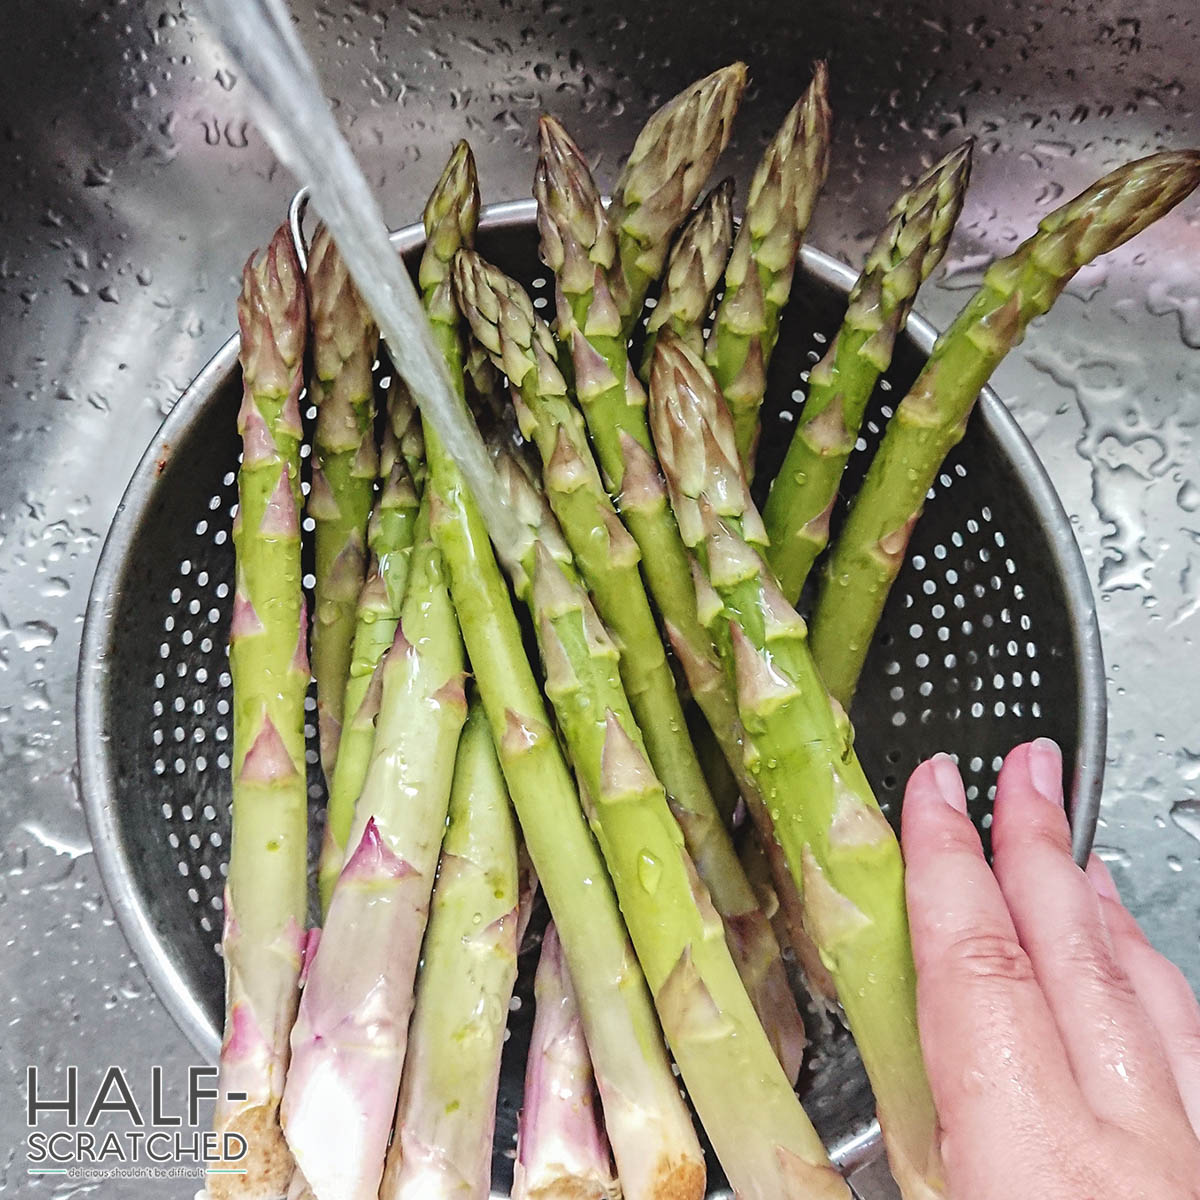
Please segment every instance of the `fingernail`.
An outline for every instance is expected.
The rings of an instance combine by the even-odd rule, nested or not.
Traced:
[[[1093,853],[1089,859],[1086,873],[1094,889],[1101,898],[1119,902],[1120,898],[1110,871],[1105,863]]]
[[[948,754],[939,753],[930,760],[930,767],[939,795],[947,805],[964,815],[967,811],[966,798],[958,768],[954,761]]]
[[[1063,805],[1062,764],[1061,751],[1055,742],[1046,738],[1038,738],[1030,744],[1028,751],[1028,770],[1034,789],[1045,799],[1058,806]]]

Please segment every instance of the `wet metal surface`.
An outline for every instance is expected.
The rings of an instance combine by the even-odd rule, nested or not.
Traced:
[[[93,1084],[109,1062],[147,1080],[152,1065],[164,1065],[169,1093],[194,1057],[129,955],[102,890],[77,800],[72,702],[80,623],[98,548],[133,467],[169,405],[232,329],[236,273],[249,250],[280,219],[292,187],[246,122],[243,94],[191,13],[176,4],[11,0],[2,14],[0,128],[7,166],[0,183],[0,725],[0,939],[5,1022],[0,1050],[0,1195],[186,1196],[195,1184],[143,1181],[86,1185],[25,1175],[23,1091],[26,1065],[38,1064],[48,1090],[71,1063]],[[594,153],[605,184],[648,109],[696,75],[737,54],[755,73],[729,166],[744,187],[754,159],[821,53],[831,57],[838,144],[811,241],[856,263],[898,184],[970,132],[980,138],[972,191],[946,263],[920,296],[919,312],[943,326],[966,298],[987,258],[1010,247],[1051,206],[1121,159],[1200,140],[1200,21],[1184,3],[1059,5],[1022,4],[808,5],[694,5],[679,24],[670,6],[527,3],[405,7],[374,1],[295,7],[346,128],[394,226],[413,220],[455,137],[473,140],[488,201],[528,195],[537,112],[555,111]],[[1200,609],[1200,203],[1193,197],[1165,221],[1081,276],[995,379],[1048,466],[1074,522],[1100,603],[1111,709],[1106,798],[1097,844],[1150,935],[1200,985],[1200,731],[1193,702]],[[878,1180],[859,1181],[865,1197],[891,1194]]]

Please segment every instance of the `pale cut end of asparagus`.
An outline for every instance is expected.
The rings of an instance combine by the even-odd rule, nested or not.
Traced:
[[[732,208],[734,184],[730,177],[712,189],[681,230],[671,249],[660,294],[647,321],[642,373],[646,377],[659,331],[666,326],[698,350],[703,350],[703,325],[710,312],[715,291],[722,277],[733,240]]]
[[[536,1009],[525,1078],[523,1107],[520,1116],[512,1195],[513,1200],[616,1200],[621,1191],[615,1178],[576,996],[553,922],[545,931],[534,984]]]
[[[226,894],[223,941],[226,975],[226,1012],[220,1063],[221,1096],[213,1118],[216,1132],[241,1134],[247,1141],[247,1155],[231,1166],[245,1175],[209,1175],[209,1194],[216,1199],[275,1197],[285,1191],[294,1166],[277,1117],[288,1059],[288,1032],[294,1019],[305,936],[307,812],[304,754],[304,697],[309,678],[304,603],[300,586],[300,395],[307,326],[303,277],[286,225],[275,234],[265,254],[247,261],[238,306],[244,398],[237,418],[244,451],[238,481],[239,506],[234,525],[236,584],[230,632],[230,668],[234,692],[232,849]]]
[[[625,281],[627,320],[638,313],[649,285],[662,273],[672,235],[687,216],[731,135],[732,123],[746,86],[748,73],[745,63],[735,62],[690,85],[652,115],[639,134],[613,191],[612,222],[619,235],[621,272]]]

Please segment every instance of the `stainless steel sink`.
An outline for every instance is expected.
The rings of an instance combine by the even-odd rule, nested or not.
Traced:
[[[64,1094],[66,1067],[76,1065],[85,1092],[116,1062],[147,1090],[151,1066],[162,1065],[168,1106],[178,1110],[193,1052],[153,996],[112,921],[78,806],[72,708],[80,623],[98,549],[132,469],[166,410],[232,328],[236,274],[249,249],[278,221],[293,186],[246,122],[246,97],[188,7],[110,0],[9,0],[0,19],[0,129],[7,167],[0,182],[0,325],[5,386],[0,417],[0,919],[7,1015],[0,1136],[13,1149],[0,1166],[0,1192],[26,1192],[24,1069],[37,1064],[43,1093]],[[811,58],[830,57],[838,132],[831,176],[809,240],[856,265],[897,185],[969,132],[980,139],[970,198],[946,263],[922,293],[917,311],[942,327],[963,302],[986,260],[1028,231],[1047,207],[1123,158],[1199,140],[1200,26],[1182,5],[1117,6],[959,5],[943,0],[900,6],[771,3],[670,5],[483,2],[441,8],[331,2],[294,11],[393,226],[413,220],[454,138],[472,139],[488,201],[528,195],[537,113],[555,111],[592,151],[605,184],[648,110],[694,76],[736,56],[750,63],[754,77],[727,166],[743,186],[763,144],[806,79]],[[1200,728],[1192,706],[1200,612],[1200,203],[1194,197],[1154,229],[1082,276],[994,380],[1047,464],[1076,528],[1097,591],[1110,684],[1109,757],[1098,847],[1150,935],[1200,986]],[[191,1196],[196,1183],[141,1180],[105,1185],[105,1197]],[[864,1198],[892,1195],[879,1173],[867,1167],[854,1181]]]

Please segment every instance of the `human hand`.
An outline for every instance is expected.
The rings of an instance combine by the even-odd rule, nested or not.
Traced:
[[[1093,855],[1085,875],[1073,862],[1063,801],[1061,756],[1054,743],[1041,738],[1010,753],[998,781],[992,829],[994,875],[967,812],[962,781],[952,759],[942,754],[920,766],[909,781],[902,816],[908,904],[916,964],[921,1041],[943,1133],[943,1151],[951,1200],[1200,1200],[1200,1007],[1181,972],[1153,949],[1121,902],[1106,867]]]

